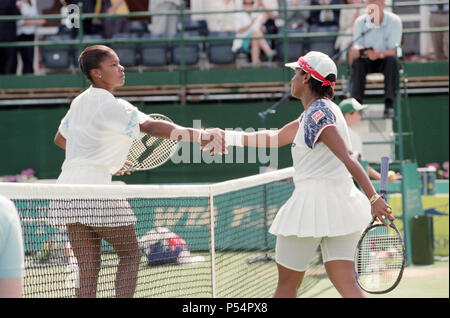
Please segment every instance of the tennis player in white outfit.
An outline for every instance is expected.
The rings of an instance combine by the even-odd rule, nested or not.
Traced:
[[[113,95],[114,89],[123,85],[125,81],[125,73],[117,55],[111,48],[99,44],[85,49],[79,57],[79,64],[82,72],[93,85],[74,99],[68,112],[62,120],[55,138],[55,143],[67,152],[57,184],[110,184],[114,175],[123,175],[125,161],[133,140],[144,133],[163,138],[172,138],[188,141],[201,141],[204,151],[215,146],[214,140],[221,142],[219,138],[215,138],[209,133],[196,129],[182,127],[172,123],[153,120],[126,101]],[[76,292],[78,297],[96,297],[97,283],[101,259],[101,242],[103,238],[118,252],[119,264],[116,279],[116,297],[132,297],[135,289],[138,269],[141,255],[134,226],[136,218],[131,209],[125,205],[120,211],[98,207],[94,213],[79,207],[67,210],[53,210],[50,216],[50,223],[56,226],[60,225],[67,227],[70,242],[79,267],[79,287]]]
[[[296,70],[291,82],[291,95],[301,100],[304,110],[300,118],[293,121],[276,131],[261,131],[254,133],[232,132],[224,132],[226,145],[262,147],[273,145],[280,147],[292,143],[292,157],[295,170],[294,179],[295,189],[291,197],[278,212],[270,228],[269,232],[277,236],[276,249],[276,260],[279,274],[278,285],[273,297],[296,297],[306,269],[314,253],[320,245],[325,266],[330,279],[342,297],[364,297],[363,293],[356,283],[353,267],[353,260],[358,240],[363,230],[370,223],[371,215],[393,219],[390,206],[378,195],[365,172],[351,151],[348,129],[340,108],[330,100],[334,97],[334,86],[337,76],[336,64],[325,54],[313,51],[291,63],[285,65]],[[352,175],[363,190],[365,195],[353,184]]]

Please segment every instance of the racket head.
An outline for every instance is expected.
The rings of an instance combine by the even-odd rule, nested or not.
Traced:
[[[372,223],[363,233],[359,241],[356,249],[354,266],[356,280],[359,287],[368,293],[377,294],[381,294],[390,292],[398,285],[401,280],[406,263],[406,253],[403,239],[401,233],[392,221],[389,227],[379,223]]]
[[[126,171],[142,171],[154,169],[162,165],[168,161],[174,153],[178,151],[179,144],[177,140],[168,139],[151,136],[146,134],[140,138],[134,140],[131,146],[126,160],[132,163],[131,165],[126,165],[127,169]],[[173,122],[170,118],[164,115],[155,113],[147,115],[154,120],[164,120],[169,122]]]

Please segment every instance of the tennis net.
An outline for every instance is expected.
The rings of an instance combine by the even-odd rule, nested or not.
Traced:
[[[80,245],[86,247],[88,242],[75,243],[74,237],[70,238],[65,224],[72,224],[80,221],[80,216],[90,224],[97,226],[120,226],[135,220],[134,230],[138,241],[138,276],[134,297],[210,297],[233,298],[271,297],[276,287],[277,271],[274,259],[275,237],[267,231],[276,213],[290,196],[294,188],[292,181],[293,167],[257,175],[208,185],[73,185],[0,183],[0,193],[12,200],[19,211],[23,231],[26,265],[24,281],[24,297],[53,297],[57,298],[76,297],[80,281],[77,274],[82,266],[77,262],[80,252],[74,253],[76,243],[79,252]],[[94,263],[90,268],[99,269],[96,297],[115,297],[118,292],[115,287],[116,275],[121,262],[114,241],[101,241],[99,251],[101,262],[96,268]],[[312,287],[324,276],[323,266],[318,252],[317,257],[312,261],[299,293],[300,294]],[[117,237],[124,239],[124,234],[117,232]]]

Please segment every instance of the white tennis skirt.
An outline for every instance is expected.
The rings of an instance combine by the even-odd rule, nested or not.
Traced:
[[[295,184],[295,189],[291,197],[279,210],[269,230],[270,234],[288,236],[309,237],[340,236],[364,230],[371,220],[371,207],[369,201],[363,193],[356,187],[351,178],[343,179],[306,179]]]
[[[94,227],[117,227],[135,224],[137,220],[128,202],[125,198],[109,199],[96,198],[93,194],[93,198],[85,199],[60,199],[50,201],[47,215],[49,225],[56,227],[64,227],[68,224],[77,223]],[[111,184],[112,176],[107,171],[97,167],[84,166],[63,170],[57,181],[58,184]]]

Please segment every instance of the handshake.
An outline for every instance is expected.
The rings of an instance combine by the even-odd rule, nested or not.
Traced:
[[[198,137],[197,141],[201,144],[201,150],[206,151],[210,151],[210,155],[221,154],[228,154],[227,146],[244,146],[243,137],[244,133],[239,131],[225,131],[219,128],[208,129],[202,130],[198,133]]]

